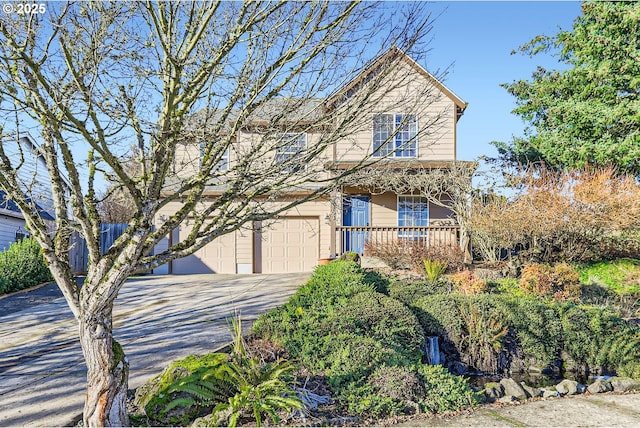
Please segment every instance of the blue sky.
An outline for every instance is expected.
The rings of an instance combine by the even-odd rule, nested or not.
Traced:
[[[551,1],[526,2],[504,1],[487,2],[483,1],[461,2],[436,2],[431,4],[435,20],[432,34],[431,51],[424,64],[429,71],[451,67],[444,81],[445,85],[469,104],[458,126],[458,159],[472,160],[482,155],[496,156],[497,152],[489,143],[493,141],[509,141],[513,135],[522,135],[525,125],[520,118],[511,113],[515,105],[515,98],[498,85],[520,79],[528,79],[538,64],[548,69],[565,68],[551,54],[539,54],[532,58],[521,54],[511,55],[511,51],[526,43],[538,34],[555,35],[560,29],[570,30],[576,17],[581,14],[581,3],[574,1],[557,2]]]

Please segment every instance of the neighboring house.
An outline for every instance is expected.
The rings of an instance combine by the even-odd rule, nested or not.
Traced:
[[[35,205],[44,220],[53,221],[55,217],[53,200],[51,192],[49,176],[44,159],[37,145],[30,136],[26,135],[17,139],[7,139],[2,141],[4,150],[17,168],[18,178],[22,186],[22,190]],[[0,189],[0,252],[9,247],[11,243],[24,236],[28,236],[29,232],[22,214],[15,203],[7,198],[7,194]]]
[[[311,271],[318,263],[319,259],[332,257],[348,251],[363,253],[366,240],[388,241],[400,239],[425,240],[431,245],[449,244],[458,245],[459,229],[450,210],[429,203],[423,198],[414,194],[377,193],[357,185],[344,188],[330,197],[306,202],[280,216],[266,227],[257,222],[253,225],[253,232],[239,231],[224,236],[210,243],[192,255],[172,262],[154,271],[158,273],[278,273]],[[377,105],[377,111],[366,112],[369,121],[366,127],[345,139],[344,143],[338,142],[325,158],[327,174],[352,168],[374,152],[375,156],[385,156],[384,162],[377,163],[376,168],[448,168],[456,158],[456,125],[468,105],[403,52],[393,49],[387,55],[395,55],[410,78],[401,90],[396,86],[391,91],[381,85],[384,96]],[[343,88],[336,97],[358,90],[358,85],[385,60],[384,56]],[[177,243],[190,233],[189,223],[183,225],[157,247],[156,252],[164,250],[169,242]],[[431,101],[424,111],[414,109],[417,103],[411,94],[424,93],[418,88],[431,87]],[[310,132],[291,135],[291,147],[311,146],[317,136]],[[435,122],[437,116],[437,129],[425,136],[415,135],[420,124]],[[236,144],[248,144],[252,138],[259,138],[246,128],[236,136]],[[193,149],[186,148],[175,156],[178,163],[194,157]],[[235,162],[233,152],[225,155],[226,168]],[[164,215],[171,215],[177,208],[169,202]],[[414,107],[404,112],[398,99]],[[330,100],[311,100],[309,103],[333,102]],[[388,139],[397,127],[403,131]],[[215,187],[206,196],[215,198]],[[293,191],[288,197],[296,197]]]

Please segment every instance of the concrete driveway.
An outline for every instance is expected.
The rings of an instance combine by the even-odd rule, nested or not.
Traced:
[[[135,388],[161,371],[168,362],[190,355],[210,352],[230,341],[227,318],[238,308],[247,325],[263,312],[282,303],[309,278],[310,274],[252,275],[219,275],[148,276],[129,279],[117,299],[114,314],[114,335],[123,346],[130,363],[129,388]],[[0,426],[62,426],[71,424],[82,412],[86,372],[77,334],[77,326],[63,298],[57,299],[0,317]]]

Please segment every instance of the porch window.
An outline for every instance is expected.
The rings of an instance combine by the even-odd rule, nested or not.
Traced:
[[[412,196],[398,196],[398,227],[427,227],[429,222],[428,201],[423,197],[410,195]],[[426,231],[412,230],[399,230],[399,237],[406,238],[421,238],[426,237]]]
[[[305,168],[302,163],[297,163],[293,158],[301,156],[306,149],[307,143],[307,136],[305,133],[299,134],[288,133],[281,136],[280,139],[281,143],[277,148],[275,159],[276,164],[280,164],[291,163],[282,169],[286,172],[291,172]]]
[[[414,115],[394,114],[380,114],[373,117],[373,156],[378,157],[388,156],[398,158],[407,158],[416,157],[417,153],[417,119]]]

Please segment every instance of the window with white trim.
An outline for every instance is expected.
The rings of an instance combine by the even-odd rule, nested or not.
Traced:
[[[397,210],[398,216],[398,227],[427,227],[429,224],[429,205],[426,198],[418,196],[408,195],[410,196],[398,196],[398,206]],[[412,230],[404,230],[399,231],[399,237],[417,238],[426,236],[426,231]]]
[[[216,172],[228,171],[229,167],[230,151],[229,147],[227,147],[220,158],[215,166],[214,165],[213,171]],[[205,143],[200,143],[200,159],[202,159],[204,155]]]
[[[277,149],[275,157],[275,162],[278,164],[290,163],[282,169],[287,172],[290,172],[295,170],[304,169],[304,165],[295,162],[294,158],[301,156],[306,149],[307,145],[307,135],[304,133],[298,134],[292,133],[288,133],[280,136],[280,140],[281,142]]]
[[[214,171],[227,171],[229,170],[230,150],[228,146],[225,151],[223,153],[221,157],[214,168]]]
[[[375,115],[373,121],[373,156],[378,157],[388,156],[399,158],[409,158],[417,156],[417,119],[415,115],[395,114],[386,113]]]

